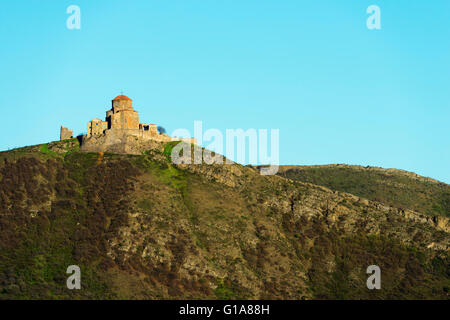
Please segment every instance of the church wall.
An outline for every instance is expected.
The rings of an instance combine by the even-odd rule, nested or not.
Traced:
[[[113,102],[113,106],[114,112],[116,112],[120,110],[129,109],[133,110],[132,105],[132,101],[130,100],[114,100]]]
[[[131,111],[120,111],[110,115],[111,126],[112,129],[139,129],[139,117],[137,111],[133,111],[129,110]]]

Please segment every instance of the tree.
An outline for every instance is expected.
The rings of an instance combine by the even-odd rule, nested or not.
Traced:
[[[159,134],[166,134],[166,129],[164,127],[160,126],[158,126],[157,129]]]

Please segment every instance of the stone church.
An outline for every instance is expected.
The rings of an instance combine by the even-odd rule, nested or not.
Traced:
[[[164,133],[159,133],[155,124],[140,123],[138,112],[133,107],[133,101],[125,95],[120,95],[112,100],[112,106],[110,110],[106,111],[106,118],[103,120],[95,118],[87,123],[87,134],[83,137],[83,141],[95,139],[99,138],[103,136],[107,137],[124,136],[132,136],[146,140],[154,140],[166,142],[171,141],[183,141],[196,144],[196,140],[192,138],[185,139],[179,138],[173,138]],[[73,132],[65,127],[61,127],[60,139],[63,140],[72,138]]]
[[[139,122],[139,116],[137,111],[133,109],[133,100],[124,95],[120,95],[112,100],[112,108],[106,112],[106,120],[104,121],[97,118],[89,122],[87,126],[87,136],[103,134],[105,130],[132,130],[128,132],[133,135],[147,136],[156,135],[158,134],[156,124],[147,124]]]

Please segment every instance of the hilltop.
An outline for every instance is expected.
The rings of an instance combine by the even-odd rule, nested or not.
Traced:
[[[343,191],[278,176],[263,176],[253,167],[236,164],[222,165],[173,165],[170,159],[171,150],[177,142],[157,142],[143,154],[80,153],[78,140],[72,139],[18,149],[0,153],[0,299],[24,298],[39,299],[178,299],[182,298],[207,299],[425,299],[435,298],[447,299],[450,287],[448,246],[449,242],[449,219],[443,216],[430,216],[420,211],[392,206]],[[82,269],[82,289],[71,291],[66,288],[66,267],[75,264]],[[380,266],[382,273],[382,290],[368,290],[366,286],[366,268],[373,264]]]
[[[321,185],[334,190],[346,192],[391,206],[402,209],[409,209],[429,215],[433,215],[450,217],[450,185],[438,181],[430,178],[420,176],[414,173],[396,169],[386,169],[375,167],[366,167],[351,165],[333,164],[335,165],[297,166],[280,166],[278,174],[289,179]]]

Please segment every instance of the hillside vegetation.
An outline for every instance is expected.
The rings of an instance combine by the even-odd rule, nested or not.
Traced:
[[[171,165],[169,152],[172,145],[162,145],[141,155],[128,155],[79,152],[76,139],[0,153],[0,299],[281,299],[448,299],[450,284],[448,220],[435,221],[419,214],[373,203],[350,194],[334,192],[322,187],[274,176],[262,176],[254,168],[237,165]],[[374,264],[380,266],[382,273],[382,290],[368,290],[366,268]],[[66,286],[68,265],[80,265],[82,290],[69,290]]]
[[[428,178],[422,177],[409,172],[393,169],[384,169],[373,167],[367,167],[344,165],[327,165],[323,166],[281,166],[278,174],[283,177],[289,178],[295,180],[320,185],[335,190],[349,193],[398,208],[404,209],[408,209],[430,215],[438,215],[450,217],[450,185]]]

